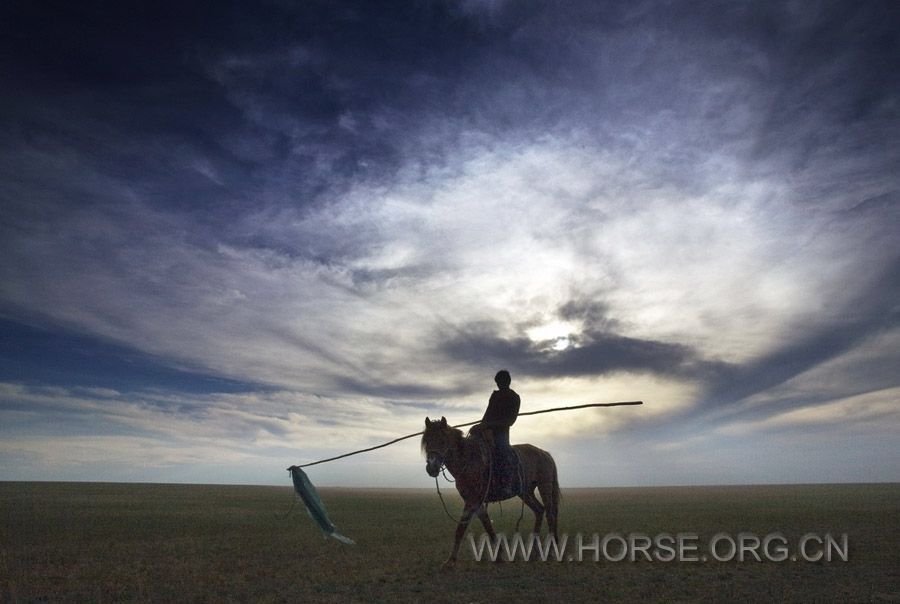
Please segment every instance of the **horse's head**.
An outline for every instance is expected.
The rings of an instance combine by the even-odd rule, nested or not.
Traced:
[[[425,426],[421,443],[421,447],[426,456],[426,470],[430,477],[437,477],[443,467],[448,453],[455,444],[455,438],[458,431],[448,425],[447,420],[443,417],[439,420],[432,421],[426,417]]]

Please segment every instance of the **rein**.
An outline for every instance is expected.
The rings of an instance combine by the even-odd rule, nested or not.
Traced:
[[[444,510],[447,517],[451,519],[455,523],[460,522],[450,514],[448,510],[440,489],[438,480],[438,476],[435,476],[435,482],[437,491]]]
[[[442,473],[448,482],[455,482],[455,480],[450,480],[446,474],[446,465],[443,460],[447,458],[447,453],[450,449],[452,445],[448,445],[440,454],[442,461],[438,474],[435,475],[435,481],[436,489],[444,511],[449,519],[457,524],[460,520],[455,519],[450,513],[447,508],[446,502],[444,500],[440,488],[438,478]]]

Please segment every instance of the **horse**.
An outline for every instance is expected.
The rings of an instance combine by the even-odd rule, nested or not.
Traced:
[[[464,509],[456,528],[454,545],[445,566],[456,561],[462,538],[473,515],[477,514],[488,536],[493,540],[496,536],[485,504],[501,499],[489,500],[488,490],[491,473],[489,466],[491,462],[490,455],[485,455],[485,442],[470,436],[466,438],[461,430],[448,425],[446,418],[433,421],[426,417],[421,447],[426,456],[426,470],[429,476],[436,478],[444,466],[454,478],[456,487],[464,502]],[[535,515],[534,535],[539,535],[545,513],[549,532],[558,543],[557,527],[560,499],[560,493],[556,464],[548,452],[529,444],[513,445],[520,463],[521,492],[519,496]],[[534,495],[535,487],[540,494],[540,500]]]

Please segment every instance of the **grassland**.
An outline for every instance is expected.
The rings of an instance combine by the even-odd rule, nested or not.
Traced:
[[[57,483],[0,483],[0,601],[91,601],[247,601],[276,602],[417,601],[428,602],[746,601],[863,602],[900,601],[900,484],[591,489],[564,490],[560,531],[572,534],[695,532],[707,539],[717,532],[781,532],[793,542],[806,532],[849,534],[849,562],[524,562],[496,564],[475,561],[466,546],[452,571],[440,568],[449,550],[453,528],[433,491],[401,490],[320,489],[330,515],[341,531],[358,542],[354,547],[324,539],[286,487]],[[502,510],[491,506],[498,530],[511,534],[520,508],[508,503]],[[460,505],[452,493],[447,503],[454,512]]]

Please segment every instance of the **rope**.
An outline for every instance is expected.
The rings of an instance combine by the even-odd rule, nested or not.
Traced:
[[[484,507],[491,487],[493,464],[491,448],[484,440],[481,440],[481,446],[487,450],[488,466],[489,470],[488,474],[488,478],[483,496],[479,508]]]
[[[518,519],[517,520],[515,528],[515,532],[519,531],[520,524],[524,516],[524,508],[525,502],[523,497],[521,500],[521,504],[520,515]]]
[[[281,516],[283,518],[287,518],[292,512],[297,501],[298,497],[294,496],[296,497],[292,497],[292,501],[290,506],[286,512]]]
[[[381,444],[336,456],[303,464],[297,464],[297,467],[302,468],[340,459],[354,455],[386,447],[401,441],[422,435],[422,431],[416,433],[403,436]],[[518,417],[561,411],[572,410],[595,407],[604,407],[627,406],[642,405],[643,401],[631,401],[629,402],[603,403],[597,403],[555,408],[548,409],[529,412],[519,413]],[[481,420],[456,425],[451,427],[458,428],[479,424]]]
[[[446,515],[455,523],[461,522],[461,517],[458,519],[454,518],[449,512],[448,510],[440,489],[438,480],[438,476],[435,476],[435,481],[438,494],[444,510]]]
[[[524,469],[519,452],[514,447],[513,450],[517,458],[517,468],[519,476],[519,484],[522,494],[520,495],[521,501],[521,506],[520,515],[516,523],[515,532],[518,532],[520,524],[524,516],[524,509],[525,501],[523,496],[526,491]]]

